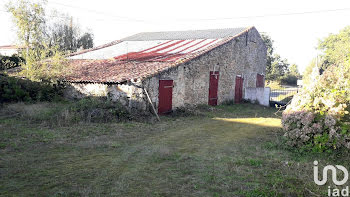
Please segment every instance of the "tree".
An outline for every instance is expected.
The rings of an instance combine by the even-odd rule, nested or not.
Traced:
[[[291,64],[293,65],[289,65],[286,73],[281,77],[280,78],[280,82],[281,84],[292,85],[297,85],[297,80],[301,78],[301,76],[299,72],[296,64]]]
[[[277,80],[281,77],[285,75],[288,71],[289,65],[288,61],[286,59],[282,59],[279,54],[274,54],[273,59],[273,61],[271,67],[271,74],[270,72],[271,79],[276,80]]]
[[[7,9],[11,14],[12,12],[13,20],[17,27],[17,34],[21,45],[24,45],[27,49],[27,53],[30,47],[34,47],[34,48],[38,47],[42,44],[43,38],[43,34],[45,27],[46,20],[45,19],[45,11],[43,6],[45,5],[46,1],[44,1],[37,3],[32,3],[26,0],[19,0],[17,1],[12,1],[7,4]]]
[[[319,69],[325,70],[329,67],[333,65],[339,65],[344,63],[350,59],[350,26],[348,26],[343,29],[337,34],[331,34],[323,40],[319,41],[318,47],[319,51],[320,49],[323,53],[322,57],[321,55],[322,63]]]
[[[15,2],[13,1],[7,5],[8,10],[12,13],[13,18],[18,30],[18,40],[28,48],[24,53],[25,63],[21,63],[22,69],[22,74],[30,80],[45,81],[56,81],[64,71],[66,61],[62,52],[58,50],[58,46],[48,46],[45,42],[45,13],[44,4],[45,6],[46,1],[42,1],[38,3],[34,3],[24,0],[19,0]]]
[[[8,3],[7,7],[8,11],[12,13],[14,22],[18,30],[18,38],[21,45],[25,45],[28,49],[22,54],[25,59],[25,63],[22,63],[22,74],[31,80],[44,81],[54,81],[61,77],[61,73],[66,73],[65,65],[67,61],[65,58],[66,53],[74,52],[81,48],[85,49],[93,47],[93,33],[87,32],[81,35],[79,25],[72,23],[73,19],[67,16],[55,17],[58,18],[69,18],[71,20],[61,20],[53,22],[45,18],[45,10],[46,0],[42,0],[36,3],[33,3],[28,0],[17,0]]]
[[[78,40],[77,46],[79,47],[77,48],[89,49],[87,48],[92,48],[94,46],[93,39],[93,34],[89,32],[86,32],[85,34],[81,36]]]
[[[69,72],[66,66],[67,64],[67,60],[64,53],[59,50],[57,46],[50,47],[46,45],[41,49],[29,49],[26,58],[26,63],[22,64],[22,68],[21,74],[27,78],[33,81],[56,82],[60,78],[61,78],[63,73],[69,73]]]
[[[292,75],[298,78],[299,80],[301,77],[301,75],[296,64],[291,64],[293,65],[290,65],[288,70],[289,70],[288,74]]]
[[[350,60],[350,26],[343,28],[338,34],[331,34],[327,37],[322,40],[320,40],[317,48],[324,53],[319,57],[318,64],[318,68],[320,75],[331,66],[346,65]],[[303,84],[307,84],[311,82],[310,76],[316,66],[316,60],[314,57],[310,63],[305,70],[303,74]]]
[[[48,32],[47,39],[50,46],[52,46],[57,45],[61,51],[72,51],[78,47],[76,46],[77,40],[78,32],[77,28],[76,28],[71,25],[64,23],[66,22],[60,22],[62,23],[57,23],[53,24],[50,28],[50,32]]]
[[[292,81],[292,84],[296,83],[296,81],[300,76],[296,65],[290,66],[290,65],[287,60],[288,59],[282,59],[280,55],[275,53],[274,54],[274,49],[273,44],[274,42],[269,35],[263,34],[262,33],[262,38],[267,48],[267,56],[266,73],[266,77],[265,77],[267,81],[277,81],[280,83],[284,81],[284,82],[288,82]],[[293,78],[292,80],[289,79]]]
[[[273,45],[273,41],[270,36],[266,34],[263,34],[261,35],[266,47],[267,47],[267,56],[266,73],[266,78],[267,80],[271,80],[273,78],[269,75],[271,75],[272,69],[272,63],[274,58],[273,57],[273,50],[274,52]]]
[[[80,33],[80,29],[79,25],[73,23],[72,18],[69,19],[71,20],[62,20],[54,22],[48,29],[49,29],[49,31],[47,35],[47,39],[50,46],[57,45],[59,46],[59,50],[64,51],[67,53],[72,52],[76,52],[79,48],[86,49],[91,48],[94,46],[93,39],[93,34],[89,32],[85,32],[82,36]],[[67,16],[62,16],[62,18],[70,18]]]

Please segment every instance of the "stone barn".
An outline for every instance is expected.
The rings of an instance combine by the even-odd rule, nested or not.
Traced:
[[[87,96],[101,96],[109,98],[114,101],[118,101],[132,110],[147,111],[154,109],[160,114],[167,113],[180,107],[202,104],[216,105],[229,101],[239,102],[244,98],[260,99],[264,94],[264,77],[266,61],[266,48],[262,39],[255,27],[237,28],[187,31],[153,32],[141,33],[91,49],[71,54],[69,59],[71,70],[65,77],[67,84],[65,95],[70,98],[81,98]]]

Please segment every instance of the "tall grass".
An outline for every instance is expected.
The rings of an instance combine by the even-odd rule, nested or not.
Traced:
[[[109,122],[126,120],[131,118],[129,113],[121,104],[117,102],[113,102],[106,99],[100,98],[86,98],[78,101],[72,102],[44,102],[31,104],[27,104],[22,102],[4,105],[0,112],[0,117],[11,117],[30,122],[35,123],[40,123],[45,125],[52,126],[56,125],[61,126],[82,122]]]

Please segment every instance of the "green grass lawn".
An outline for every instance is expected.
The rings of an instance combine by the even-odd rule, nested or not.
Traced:
[[[20,107],[28,111],[29,115],[11,116],[0,114],[0,196],[7,196],[200,196],[312,196],[316,194],[326,195],[326,187],[320,187],[313,183],[313,161],[318,160],[322,164],[341,164],[348,167],[348,157],[340,160],[336,154],[328,155],[299,153],[290,149],[284,145],[279,117],[274,114],[275,109],[248,104],[218,106],[214,108],[208,107],[199,108],[196,115],[181,114],[161,117],[162,121],[149,123],[136,121],[103,123],[81,123],[69,125],[46,124],[47,116],[54,116],[50,113],[51,104],[34,104]]]

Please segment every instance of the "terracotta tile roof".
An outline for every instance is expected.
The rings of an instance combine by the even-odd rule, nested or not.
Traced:
[[[65,80],[71,82],[100,83],[120,83],[135,79],[141,79],[149,77],[191,60],[213,49],[230,41],[238,36],[243,34],[253,28],[253,27],[244,30],[234,36],[221,39],[213,39],[206,42],[206,44],[198,44],[193,48],[194,42],[201,42],[197,40],[192,41],[176,40],[170,40],[161,42],[151,47],[148,45],[141,47],[142,50],[138,50],[134,52],[123,53],[115,46],[124,42],[118,40],[117,44],[110,44],[103,47],[96,48],[86,52],[77,54],[69,58],[72,71],[71,73],[65,76]],[[97,49],[105,49],[105,52],[113,54],[119,51],[120,55],[107,59],[84,59],[81,57],[98,57],[106,54]],[[183,52],[184,49],[187,52]]]
[[[0,46],[0,49],[17,49],[16,45],[3,45],[5,46]]]
[[[73,72],[72,74],[65,77],[65,80],[71,82],[82,82],[105,83],[119,83],[135,79],[143,78],[147,76],[152,75],[159,72],[169,68],[169,63],[161,62],[137,62],[129,61],[107,60],[71,60],[70,62]]]

